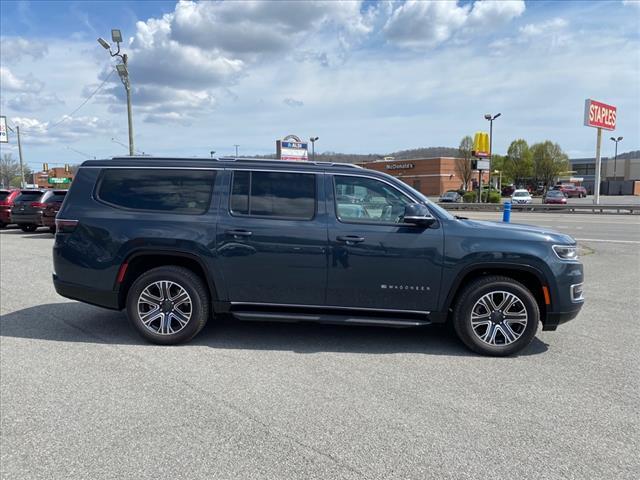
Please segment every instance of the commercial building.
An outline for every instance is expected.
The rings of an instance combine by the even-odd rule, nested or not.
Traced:
[[[364,164],[365,168],[387,173],[403,181],[422,193],[429,196],[439,195],[448,190],[456,190],[461,188],[463,182],[456,170],[456,157],[435,157],[407,160],[385,160],[372,162]],[[488,174],[484,171],[483,178],[483,184],[488,183]],[[478,181],[478,172],[474,171],[472,177],[473,181]]]
[[[65,189],[69,187],[74,175],[70,172],[67,172],[64,167],[54,167],[47,171],[35,172],[33,175],[33,183],[37,185],[38,188],[50,188]]]
[[[615,195],[619,194],[628,195],[636,195],[640,194],[640,150],[619,155],[617,159],[611,158],[602,158],[601,163],[601,193],[605,195]],[[589,192],[593,192],[595,180],[595,171],[596,167],[595,158],[578,158],[569,160],[571,167],[572,175],[582,179],[582,183]]]

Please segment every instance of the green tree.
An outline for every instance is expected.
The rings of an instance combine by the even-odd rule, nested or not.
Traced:
[[[0,185],[5,188],[13,184],[14,177],[20,177],[20,165],[18,161],[14,159],[12,153],[5,153],[0,160]]]
[[[558,144],[547,140],[541,143],[538,143],[531,146],[531,152],[533,163],[533,173],[537,180],[544,182],[545,192],[562,172],[568,171],[569,167],[568,157]]]
[[[526,178],[531,177],[533,170],[532,156],[531,151],[527,143],[524,139],[517,139],[510,144],[505,161],[503,166],[506,176],[511,179],[516,186],[522,186]]]
[[[463,190],[467,190],[468,185],[471,180],[473,172],[471,162],[473,144],[473,140],[470,136],[466,136],[461,139],[458,151],[458,157],[455,164],[456,172],[461,180]]]

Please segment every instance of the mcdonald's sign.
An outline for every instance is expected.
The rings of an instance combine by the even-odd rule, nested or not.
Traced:
[[[489,157],[489,134],[485,132],[476,132],[474,137],[474,141],[473,146],[472,155],[479,158],[484,158]]]

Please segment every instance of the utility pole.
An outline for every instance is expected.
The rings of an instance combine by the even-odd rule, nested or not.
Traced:
[[[21,187],[23,190],[26,186],[25,183],[24,166],[22,149],[21,147],[20,130],[19,126],[16,125],[16,133],[18,145],[20,163],[21,175]]]
[[[235,150],[235,157],[238,158],[238,149],[240,145],[238,144],[234,144]]]
[[[128,72],[128,59],[127,54],[120,54],[120,44],[122,41],[122,35],[119,29],[111,29],[112,41],[117,44],[117,50],[114,54],[111,50],[111,45],[102,38],[97,39],[98,43],[104,48],[109,51],[110,57],[119,57],[122,61],[122,63],[116,65],[116,69],[126,91],[129,140],[129,155],[134,156],[135,152],[133,136],[132,108],[131,101],[131,87]]]
[[[489,176],[489,188],[486,200],[487,204],[489,201],[489,194],[491,191],[491,183],[492,161],[492,141],[493,137],[492,132],[492,125],[494,120],[501,116],[501,113],[497,113],[497,114],[493,116],[490,114],[485,114],[484,118],[490,122],[489,146],[489,170],[488,168]]]

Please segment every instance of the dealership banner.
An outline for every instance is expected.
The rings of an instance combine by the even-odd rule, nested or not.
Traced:
[[[591,127],[602,128],[608,130],[615,130],[616,126],[617,108],[614,106],[608,105],[604,103],[590,99],[585,99],[584,120],[584,125]]]

